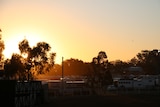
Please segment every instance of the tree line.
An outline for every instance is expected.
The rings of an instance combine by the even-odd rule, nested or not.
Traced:
[[[119,75],[124,75],[124,73],[128,71],[125,70],[130,67],[141,67],[143,70],[143,74],[146,75],[156,75],[160,74],[160,53],[158,49],[153,49],[155,50],[143,50],[130,60],[126,62],[126,61],[119,60],[113,61],[108,61],[106,52],[101,50],[95,58],[94,56],[91,62],[83,62],[82,60],[71,58],[72,59],[68,59],[63,62],[64,74],[66,76],[73,76],[71,75],[78,76],[82,76],[86,77],[90,84],[88,85],[94,88],[106,86],[113,83],[113,79],[112,75],[114,74]],[[50,72],[46,73],[46,75],[51,76],[51,75],[56,76],[61,76],[62,72],[62,66],[59,64],[55,64],[53,68],[52,68]]]
[[[160,52],[157,48],[153,50],[143,50],[130,60],[126,62],[124,61],[119,60],[113,61],[108,61],[106,52],[104,51],[100,51],[97,56],[93,57],[92,61],[90,62],[84,62],[81,60],[73,58],[65,60],[63,63],[64,73],[65,76],[69,76],[73,75],[84,76],[90,81],[90,86],[97,87],[104,86],[102,85],[108,84],[112,84],[113,80],[112,78],[112,74],[123,74],[126,68],[133,66],[138,66],[142,67],[145,74],[150,74],[154,75],[156,74],[160,74]],[[4,60],[3,50],[5,49],[5,45],[0,35],[0,60],[1,64],[0,64],[2,67],[2,61],[4,64],[4,69],[3,71],[4,75],[4,79],[14,79],[22,81],[27,80],[31,80],[35,79],[36,75],[42,74],[49,75],[54,75],[52,76],[61,75],[62,73],[62,65],[58,64],[55,64],[54,60],[55,60],[56,53],[51,52],[51,47],[48,43],[44,42],[38,42],[35,46],[31,47],[28,40],[26,39],[23,40],[19,42],[18,46],[20,51],[20,54],[16,53],[13,53],[11,58],[9,59]],[[91,84],[93,83],[98,83],[96,84]]]
[[[96,70],[99,71],[104,70],[104,68],[108,70],[112,73],[117,74],[123,74],[126,68],[134,66],[142,67],[144,74],[150,74],[154,75],[156,74],[160,74],[160,51],[157,49],[153,49],[155,50],[143,50],[140,52],[134,57],[130,60],[126,61],[118,60],[112,61],[108,61],[106,57],[100,57],[100,56],[103,52],[105,56],[105,51],[100,51],[96,57],[93,57],[93,60],[90,62],[84,62],[81,60],[72,58],[68,59],[67,59],[63,62],[64,64],[64,75],[68,76],[71,75],[79,75],[83,76],[87,75],[94,70],[95,72]],[[46,74],[51,75],[61,75],[62,69],[61,65],[59,64],[55,64],[51,71]],[[101,60],[99,59],[102,58]]]

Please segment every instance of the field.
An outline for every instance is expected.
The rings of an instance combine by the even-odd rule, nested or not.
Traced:
[[[106,106],[115,107],[160,107],[160,96],[126,96],[114,95],[110,95],[108,96],[69,96],[53,98],[50,98],[48,102],[44,103],[41,107],[73,107],[108,107]]]

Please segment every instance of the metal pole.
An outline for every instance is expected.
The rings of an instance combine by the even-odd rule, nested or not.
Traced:
[[[62,59],[62,78],[61,83],[62,81],[62,88],[61,86],[62,90],[62,97],[64,94],[64,79],[63,81],[64,75],[64,69],[63,65],[64,67],[63,60],[63,56]]]
[[[63,62],[63,56],[62,58],[62,80],[64,77],[64,68],[63,65],[64,67]]]

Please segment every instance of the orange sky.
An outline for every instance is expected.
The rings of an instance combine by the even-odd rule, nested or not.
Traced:
[[[160,19],[160,4],[159,0],[118,0],[52,0],[0,0],[0,27],[2,30],[2,38],[5,44],[5,49],[4,53],[6,58],[10,56],[12,52],[18,52],[18,43],[25,38],[29,40],[31,46],[35,45],[37,42],[44,41],[50,44],[54,53],[55,51],[57,55],[56,59],[56,63],[61,63],[61,59],[62,55],[65,59],[72,58],[77,58],[82,60],[86,62],[91,62],[93,57],[97,56],[98,52],[102,50],[106,52],[110,61],[120,59],[126,61],[132,58],[139,52],[144,49],[160,49]]]

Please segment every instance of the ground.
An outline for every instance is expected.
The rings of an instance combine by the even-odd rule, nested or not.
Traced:
[[[48,100],[48,101],[41,105],[41,107],[105,107],[109,106],[114,107],[160,107],[160,96],[124,96],[116,95],[102,96],[98,96],[94,95],[94,96],[69,96],[53,98],[53,97]]]

